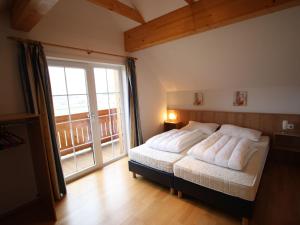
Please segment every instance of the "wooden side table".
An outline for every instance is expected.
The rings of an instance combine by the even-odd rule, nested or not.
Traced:
[[[273,135],[273,144],[272,148],[273,152],[275,155],[276,160],[292,162],[299,162],[300,160],[300,132],[285,132],[287,133],[281,132],[275,132]]]
[[[183,125],[183,123],[181,122],[165,121],[164,124],[164,131],[168,131],[174,129],[180,129]]]

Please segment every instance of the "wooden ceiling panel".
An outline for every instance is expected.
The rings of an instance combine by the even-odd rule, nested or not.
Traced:
[[[124,33],[125,43],[125,50],[131,52],[139,50],[159,44],[197,33],[205,31],[226,25],[273,12],[295,6],[300,5],[300,0],[212,0],[201,0],[189,5],[181,8],[134,28],[129,30]]]
[[[42,18],[42,17],[49,12],[58,1],[59,0],[14,0],[12,5],[11,14],[11,24],[13,28],[19,30],[27,32],[31,30]]]
[[[193,4],[194,2],[194,0],[184,0],[189,4]]]

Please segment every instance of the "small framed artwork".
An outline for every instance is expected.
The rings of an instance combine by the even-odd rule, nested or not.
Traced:
[[[201,92],[195,92],[194,94],[194,98],[193,105],[197,106],[202,105],[203,105],[203,93]]]
[[[234,94],[234,98],[233,105],[236,106],[247,106],[247,98],[248,92],[246,91],[236,91]]]

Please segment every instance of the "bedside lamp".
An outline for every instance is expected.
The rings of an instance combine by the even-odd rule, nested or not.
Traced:
[[[173,122],[176,121],[177,117],[177,115],[173,112],[169,112],[168,115],[168,120]]]
[[[167,119],[164,123],[164,131],[168,131],[174,129],[180,129],[182,127],[182,123],[177,120],[177,116],[176,111],[175,111],[172,110],[168,111],[167,115]]]

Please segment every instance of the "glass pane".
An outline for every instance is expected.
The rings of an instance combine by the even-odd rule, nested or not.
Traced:
[[[114,69],[107,69],[107,74],[108,90],[110,92],[118,92],[120,91],[119,86],[119,71]]]
[[[100,110],[107,110],[109,109],[109,105],[108,94],[97,94],[97,109]]]
[[[107,86],[106,73],[106,69],[100,68],[94,68],[94,75],[95,81],[96,93],[106,93],[107,91]]]
[[[89,111],[88,104],[88,100],[86,95],[71,95],[73,96],[69,96],[70,112],[72,114],[88,112]]]
[[[65,122],[69,119],[67,118],[64,119],[66,120],[60,119],[61,123],[57,123],[56,126],[58,144],[61,157],[63,172],[64,172],[64,176],[67,176],[71,174],[76,172],[76,161],[74,155],[74,150],[72,142],[71,133],[71,127],[69,122]]]
[[[67,94],[65,81],[64,68],[62,67],[56,67],[50,66],[49,69],[49,73],[51,85],[52,95],[65,95]]]
[[[77,170],[79,171],[85,169],[94,165],[95,165],[95,162],[94,155],[92,147],[88,147],[76,153],[77,165]]]
[[[110,116],[111,127],[111,131],[112,135],[114,135],[118,136],[119,130],[119,126],[118,122],[119,116],[118,114],[114,114]],[[115,139],[114,137],[113,139]]]
[[[73,137],[74,145],[77,149],[77,150],[82,148],[77,146],[90,145],[92,142],[92,138],[90,120],[88,119],[81,119],[83,120],[76,121],[72,121]]]
[[[71,129],[69,121],[68,123],[68,118],[65,118],[65,120],[60,120],[63,122],[57,123],[56,124],[56,128],[58,144],[60,149],[60,152],[62,156],[72,153],[74,151],[70,151],[71,148],[73,148],[73,145],[71,137]]]
[[[68,102],[67,96],[53,96],[54,113],[55,115],[56,116],[69,115]]]
[[[65,177],[69,175],[74,174],[76,171],[76,159],[74,154],[70,154],[66,156],[62,156],[61,159],[61,163],[63,171]]]
[[[87,94],[85,71],[86,70],[79,68],[65,68],[67,84],[68,92],[68,94]]]
[[[110,93],[109,96],[109,105],[112,112],[119,111],[120,111],[120,94],[118,93]]]
[[[72,122],[73,133],[73,137],[75,148],[77,164],[77,170],[81,170],[91,166],[95,165],[95,161],[94,157],[92,139],[91,127],[90,120],[88,119],[83,119],[81,120]]]
[[[113,157],[113,147],[111,143],[110,141],[110,143],[102,144],[101,147],[102,151],[103,161],[105,163],[113,159],[114,155]]]
[[[122,146],[123,146],[121,143],[121,139],[118,139],[116,140],[112,143],[114,158],[117,157],[118,157],[124,154],[124,151]]]
[[[114,157],[118,157],[124,154],[124,152],[122,140],[121,118],[121,114],[113,114],[115,115],[111,115],[112,129],[112,133],[113,133],[112,137],[113,143],[113,147]]]
[[[101,141],[102,145],[104,143],[110,142],[111,140],[111,130],[109,116],[100,116],[98,119],[100,128]]]

